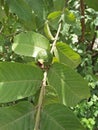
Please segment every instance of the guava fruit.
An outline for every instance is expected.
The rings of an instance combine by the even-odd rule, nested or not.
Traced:
[[[52,62],[53,56],[48,50],[40,50],[37,55],[36,58],[36,62],[41,64],[45,66],[49,66]]]

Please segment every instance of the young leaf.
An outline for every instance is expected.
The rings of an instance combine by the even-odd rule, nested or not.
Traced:
[[[62,13],[61,11],[55,11],[51,13],[50,13],[47,18],[49,21],[49,25],[52,26],[53,29],[57,29],[58,27],[59,21],[61,17]]]
[[[68,24],[72,24],[70,25],[74,24],[75,26],[76,22],[76,18],[75,14],[67,9],[65,9],[64,17],[64,21]]]
[[[78,55],[80,54],[78,54],[70,48],[67,44],[62,42],[59,42],[56,44],[55,55],[59,60],[60,62],[65,64],[73,68],[76,68],[79,64],[81,60],[80,56]]]
[[[34,110],[33,105],[28,102],[22,102],[20,103],[19,103],[13,106],[7,107],[1,107],[0,110],[0,130],[33,130],[33,126],[34,122],[33,123],[34,119],[33,121],[34,115]]]
[[[52,104],[47,106],[46,106],[42,112],[42,116],[40,130],[85,130],[85,128],[83,128],[83,127],[80,123],[76,116],[72,113],[72,111],[63,105],[59,104]]]
[[[13,101],[27,97],[32,95],[36,93],[36,92],[40,87],[40,85],[42,81],[43,75],[42,71],[38,68],[32,65],[33,66],[24,64],[16,63],[12,63],[2,62],[4,63],[0,63],[0,103],[4,103]]]
[[[12,46],[12,50],[16,53],[20,55],[28,56],[32,57],[36,57],[38,53],[40,50],[45,50],[43,49],[48,50],[50,49],[50,45],[48,39],[46,38],[42,35],[38,33],[32,32],[31,31],[26,33],[21,33],[14,37],[14,42]]]
[[[68,106],[74,106],[80,101],[85,98],[88,98],[90,95],[90,91],[88,87],[88,83],[76,72],[72,69],[65,65],[60,63],[54,63],[51,67],[48,73],[48,79],[49,85],[53,86],[57,92],[59,97],[60,102],[67,105]]]

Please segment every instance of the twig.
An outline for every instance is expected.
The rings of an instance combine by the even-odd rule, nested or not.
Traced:
[[[85,38],[85,11],[84,0],[80,0],[80,6],[81,18],[81,28],[82,26],[81,32],[82,32],[80,40],[82,42],[84,42]]]
[[[36,115],[35,124],[34,130],[39,130],[40,128],[40,120],[41,112],[43,101],[44,96],[45,94],[45,90],[47,79],[47,71],[45,71],[44,74],[44,76],[42,84],[40,93],[39,98],[38,104],[37,107],[37,111]],[[55,46],[58,39],[59,34],[61,29],[61,23],[60,21],[59,25],[55,38],[53,44],[52,43],[51,53],[55,52],[54,51]]]
[[[87,41],[91,44],[88,44],[86,51],[88,50],[92,51],[95,43],[95,41],[97,37],[97,33],[96,32],[98,29],[98,27],[96,25],[95,32],[93,38],[91,42],[89,41]]]
[[[40,117],[42,106],[44,96],[45,92],[46,83],[47,77],[47,71],[45,71],[44,74],[44,76],[41,89],[38,103],[36,117],[34,130],[39,130],[40,128]]]
[[[54,39],[55,39],[52,45],[52,47],[50,52],[53,53],[54,49],[56,45],[56,43],[58,39],[59,34],[61,29],[61,23],[60,21],[59,25],[56,35]]]
[[[97,33],[96,32],[98,29],[97,30],[98,27],[96,27],[95,30],[94,37],[93,37],[90,50],[92,50],[96,39],[97,37]]]
[[[94,34],[94,37],[93,37],[90,49],[92,51],[94,45],[97,35],[96,31]]]

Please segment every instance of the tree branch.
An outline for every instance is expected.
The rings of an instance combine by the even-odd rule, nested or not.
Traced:
[[[34,130],[39,130],[40,128],[40,120],[41,112],[43,101],[44,96],[45,94],[45,90],[47,79],[47,71],[45,71],[44,74],[44,76],[41,88],[38,102],[37,109],[36,117],[35,121],[35,125]],[[51,52],[52,54],[54,51],[54,50],[56,43],[58,39],[59,34],[61,29],[61,23],[60,21],[59,26],[57,32],[52,45]]]
[[[94,45],[97,35],[98,34],[94,33],[94,37],[93,37],[90,49],[92,51]]]
[[[86,47],[88,48],[85,50],[89,50],[92,51],[95,43],[96,37],[97,39],[97,35],[96,31],[98,30],[98,26],[96,26],[95,31],[93,38],[91,42],[89,40],[90,44]]]
[[[90,49],[92,50],[97,36],[96,30],[97,32],[98,28],[96,25],[94,36],[92,40],[91,47]]]
[[[81,19],[81,28],[82,26],[81,32],[82,32],[80,40],[82,42],[84,42],[85,38],[85,11],[84,0],[80,0],[80,7]]]
[[[40,93],[39,98],[37,109],[36,117],[35,121],[35,125],[34,130],[39,130],[40,128],[40,116],[42,107],[43,99],[45,94],[45,90],[47,77],[47,71],[45,71],[44,74],[44,76],[41,89]]]

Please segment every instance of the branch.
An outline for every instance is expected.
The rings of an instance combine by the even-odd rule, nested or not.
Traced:
[[[97,33],[96,32],[98,29],[98,27],[96,25],[94,36],[92,40],[91,47],[90,49],[92,50],[96,39],[97,37]]]
[[[39,98],[38,104],[36,117],[35,121],[35,125],[34,130],[39,130],[40,128],[40,117],[42,106],[44,96],[45,92],[46,82],[47,76],[47,72],[45,70],[44,75],[44,76],[41,89],[40,93]]]
[[[59,34],[61,29],[61,23],[60,21],[59,25],[56,35],[54,39],[55,39],[52,45],[51,52],[52,54],[55,48],[56,44],[56,43],[58,39]]]
[[[85,11],[84,0],[80,0],[80,6],[81,18],[81,28],[82,26],[81,32],[82,32],[80,40],[82,42],[84,42],[85,38]]]
[[[90,49],[92,51],[95,41],[97,36],[96,31],[94,34],[94,37],[93,37]]]
[[[41,112],[43,101],[44,96],[45,94],[45,90],[47,79],[47,71],[45,71],[44,74],[44,76],[42,84],[40,93],[37,107],[37,111],[36,115],[35,124],[34,130],[39,130],[40,128],[40,120]],[[56,35],[54,39],[54,41],[52,45],[51,52],[52,54],[54,51],[54,50],[56,43],[58,39],[59,34],[61,29],[61,23],[60,21],[59,25]]]
[[[88,50],[92,51],[93,49],[94,44],[97,37],[97,35],[96,31],[98,30],[98,26],[96,26],[95,31],[93,38],[91,42],[89,40],[90,44],[88,46],[86,50]]]

